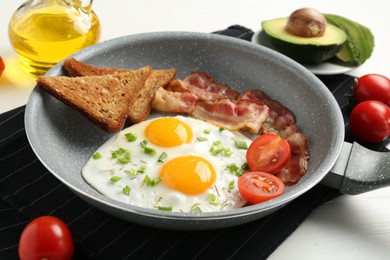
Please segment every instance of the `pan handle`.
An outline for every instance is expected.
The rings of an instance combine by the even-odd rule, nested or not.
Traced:
[[[356,142],[352,143],[344,142],[342,150],[335,164],[329,173],[321,183],[334,188],[338,189],[341,193],[353,195],[359,194],[388,186],[390,186],[390,153],[373,151],[362,146]]]

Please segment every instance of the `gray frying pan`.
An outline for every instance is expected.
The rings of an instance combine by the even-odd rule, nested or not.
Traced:
[[[107,198],[88,185],[81,176],[81,170],[93,152],[111,136],[98,128],[77,112],[52,97],[36,86],[28,101],[25,116],[25,123],[28,139],[35,153],[48,170],[80,197],[92,205],[106,212],[126,220],[140,224],[161,228],[191,230],[199,230],[221,228],[249,222],[267,215],[277,210],[310,189],[321,181],[348,194],[355,194],[389,185],[390,159],[387,154],[375,153],[358,145],[344,142],[344,127],[342,115],[338,105],[330,92],[317,77],[297,63],[284,56],[264,47],[230,37],[210,34],[182,32],[160,32],[127,36],[100,43],[76,53],[73,57],[92,65],[106,67],[138,68],[147,65],[160,69],[178,67],[178,78],[183,77],[194,71],[205,71],[214,77],[217,81],[225,83],[240,91],[250,88],[259,88],[291,110],[296,116],[298,125],[308,138],[311,156],[308,171],[296,185],[288,187],[284,195],[264,203],[222,212],[196,214],[165,212],[128,205]],[[64,75],[61,62],[46,74],[51,76]],[[158,116],[155,112],[150,116]]]

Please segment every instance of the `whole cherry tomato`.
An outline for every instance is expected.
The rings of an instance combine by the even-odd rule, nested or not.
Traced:
[[[379,101],[370,100],[360,103],[354,107],[350,115],[349,121],[352,133],[358,138],[363,141],[371,143],[377,143],[382,141],[386,139],[390,134],[390,108],[385,104]]]
[[[380,101],[390,106],[390,80],[386,77],[382,75],[376,74],[368,74],[359,78],[354,86],[355,96],[358,103],[369,100],[375,100]]]
[[[51,216],[42,216],[33,220],[26,226],[21,235],[19,242],[18,252],[21,260],[45,259],[52,260],[71,260],[74,252],[74,244],[72,235],[66,224],[58,218]]]
[[[5,68],[5,64],[2,58],[0,56],[0,76],[1,76]]]
[[[275,175],[263,172],[258,171],[256,172],[248,172],[244,174],[238,178],[238,188],[240,193],[245,200],[252,204],[255,204],[263,202],[279,196],[284,193],[285,186],[282,180]]]

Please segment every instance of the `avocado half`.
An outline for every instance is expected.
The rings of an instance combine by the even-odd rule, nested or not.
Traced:
[[[262,28],[265,34],[269,39],[274,48],[278,51],[301,63],[308,64],[315,64],[323,62],[335,56],[341,49],[347,38],[346,32],[333,25],[328,23],[324,35],[320,37],[303,37],[294,35],[288,32],[286,29],[288,18],[278,18],[276,19],[269,20],[261,22]]]

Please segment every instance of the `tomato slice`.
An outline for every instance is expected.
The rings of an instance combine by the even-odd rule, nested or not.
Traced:
[[[282,180],[275,175],[263,172],[247,172],[238,178],[238,188],[243,198],[252,204],[257,204],[274,198],[279,196],[283,194],[285,186]]]
[[[274,174],[280,171],[288,162],[290,158],[291,154],[291,150],[289,145],[287,141],[277,135],[273,134],[263,134],[255,139],[251,144],[248,149],[246,155],[246,160],[249,167],[251,171],[261,171]]]

